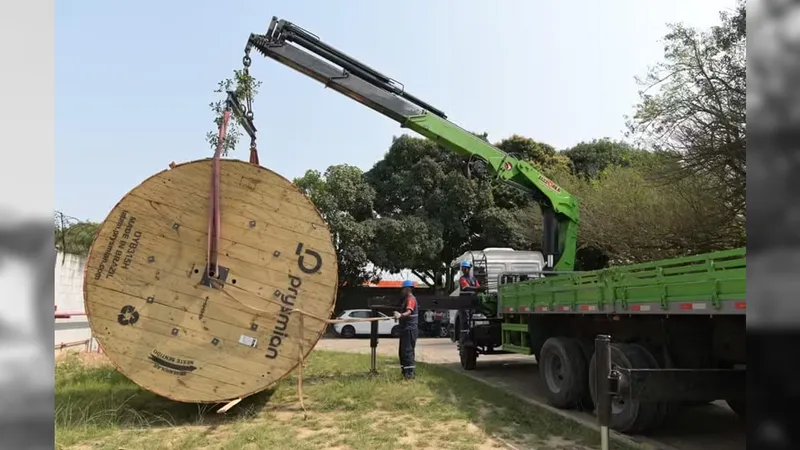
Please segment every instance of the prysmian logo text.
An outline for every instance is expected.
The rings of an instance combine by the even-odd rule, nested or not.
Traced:
[[[286,332],[295,301],[299,292],[298,290],[302,284],[302,279],[293,275],[289,275],[289,286],[286,293],[282,293],[280,290],[276,290],[275,295],[280,297],[282,304],[281,311],[278,315],[267,349],[266,357],[272,359],[276,359],[279,353],[279,348],[284,338],[288,337]]]
[[[273,295],[280,298],[282,305],[272,332],[265,357],[271,359],[277,359],[280,347],[284,339],[288,338],[286,332],[288,328],[290,318],[292,313],[303,282],[301,278],[297,276],[288,274],[289,285],[284,293],[277,289]],[[298,266],[303,273],[312,274],[318,272],[322,266],[322,260],[320,254],[313,250],[304,249],[304,243],[298,243],[296,251]],[[314,261],[309,265],[306,257],[311,257]]]

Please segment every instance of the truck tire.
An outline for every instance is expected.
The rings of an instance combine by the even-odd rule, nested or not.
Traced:
[[[591,413],[595,410],[595,407],[590,390],[588,387],[588,382],[589,378],[588,373],[588,367],[594,353],[594,345],[592,340],[588,339],[579,339],[577,340],[581,347],[585,358],[587,370],[587,388],[585,389],[585,393],[578,407],[580,411]]]
[[[539,363],[539,373],[544,382],[548,403],[558,408],[564,409],[573,408],[579,405],[585,396],[588,389],[588,374],[587,361],[582,348],[577,339],[560,337],[550,337],[542,346]]]
[[[661,402],[644,402],[634,399],[626,399],[614,398],[612,401],[611,428],[617,431],[625,433],[641,433],[659,426],[665,419],[669,409],[668,404]],[[654,356],[645,348],[636,344],[611,344],[611,360],[612,366],[633,369],[658,369],[658,364]],[[597,405],[595,369],[597,364],[594,355],[589,365],[589,386],[591,393],[592,401]]]
[[[459,353],[461,365],[464,370],[475,370],[477,362],[477,351],[474,345],[459,345]]]

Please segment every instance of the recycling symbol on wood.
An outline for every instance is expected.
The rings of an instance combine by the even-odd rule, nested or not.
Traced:
[[[120,311],[117,318],[118,323],[123,326],[128,325],[132,325],[136,323],[139,319],[139,312],[131,305],[125,305]]]

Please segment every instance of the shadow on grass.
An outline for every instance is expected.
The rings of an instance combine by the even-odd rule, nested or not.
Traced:
[[[275,391],[270,389],[244,399],[225,414],[217,414],[217,410],[223,404],[198,404],[173,401],[138,387],[110,365],[85,366],[76,358],[68,358],[56,366],[55,399],[55,423],[57,428],[67,429],[86,428],[100,429],[109,428],[131,428],[170,427],[186,425],[216,425],[258,415]]]
[[[418,363],[418,382],[424,383],[437,398],[437,402],[445,402],[453,404],[467,415],[469,421],[490,435],[505,439],[513,439],[526,435],[529,444],[540,447],[580,448],[571,446],[563,441],[571,441],[579,445],[589,447],[597,447],[599,443],[599,433],[564,417],[525,402],[514,396],[498,388],[492,387],[445,367]],[[611,441],[611,448],[621,450],[630,448],[618,442]]]
[[[452,431],[453,424],[467,422],[496,439],[508,442],[518,448],[542,448],[579,449],[599,447],[599,433],[573,421],[525,402],[501,389],[489,386],[446,367],[417,362],[417,379],[411,382],[402,381],[395,357],[378,356],[378,376],[369,376],[369,354],[347,354],[325,351],[315,351],[316,355],[309,364],[306,381],[308,398],[313,401],[312,409],[317,412],[330,411],[348,414],[353,417],[360,417],[366,422],[374,421],[384,413],[394,417],[412,416],[426,424],[421,429],[437,430],[447,437],[447,449],[461,443],[468,446],[467,441],[457,442],[468,434],[462,427],[460,432]],[[627,447],[614,442],[612,448],[623,449]],[[311,378],[319,382],[319,386],[310,386]]]

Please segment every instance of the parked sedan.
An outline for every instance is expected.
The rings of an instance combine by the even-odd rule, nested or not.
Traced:
[[[337,323],[333,325],[334,331],[340,336],[344,338],[350,338],[361,335],[370,335],[371,331],[371,322],[350,322],[348,323]],[[399,336],[399,327],[397,321],[382,313],[378,312],[379,316],[388,319],[378,321],[378,331],[379,335],[391,335],[393,338]],[[336,319],[360,319],[372,317],[372,311],[367,309],[344,310]]]

